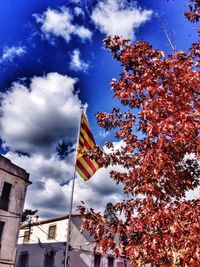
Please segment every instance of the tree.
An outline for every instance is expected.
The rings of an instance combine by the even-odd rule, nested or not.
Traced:
[[[30,218],[30,217],[34,215],[39,211],[37,210],[25,209],[22,214],[21,221],[21,223],[27,222]]]
[[[200,18],[200,0],[189,0],[189,11],[185,12],[185,14],[184,14],[188,19],[189,20],[192,22],[198,22]]]
[[[132,195],[132,199],[125,200],[114,204],[115,212],[123,213],[123,219],[115,220],[107,220],[107,217],[83,206],[79,207],[81,214],[85,216],[85,222],[82,228],[88,230],[95,239],[102,252],[113,250],[116,256],[124,257],[130,260],[133,266],[143,266],[149,262],[157,266],[198,266],[200,262],[200,249],[199,245],[200,235],[200,200],[185,200],[185,193],[190,189],[196,188],[199,184],[200,169],[198,160],[200,156],[200,77],[198,69],[200,65],[200,43],[194,43],[188,52],[176,51],[166,58],[163,51],[153,49],[151,45],[142,41],[131,44],[129,40],[123,39],[117,36],[105,38],[104,43],[106,48],[111,50],[114,59],[119,60],[124,70],[119,80],[113,80],[111,84],[114,93],[114,97],[119,99],[124,108],[115,107],[110,113],[101,112],[97,114],[98,124],[106,130],[116,129],[115,137],[125,142],[123,148],[107,155],[104,150],[98,147],[94,147],[92,157],[105,167],[117,164],[124,167],[124,172],[111,171],[111,176],[116,182],[123,184],[125,193]],[[190,1],[196,4],[186,15],[192,21],[198,20],[194,8],[199,8],[199,1]],[[112,148],[112,143],[106,142],[107,146]],[[119,242],[114,241],[117,235]]]

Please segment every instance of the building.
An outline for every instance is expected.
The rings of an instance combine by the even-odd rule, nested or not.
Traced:
[[[68,215],[60,217],[39,221],[21,226],[17,250],[16,264],[15,267],[64,267],[68,222]],[[104,255],[98,252],[94,253],[94,243],[87,230],[81,233],[80,229],[83,222],[79,215],[72,215],[70,237],[69,266],[72,267],[129,267],[128,263],[123,259],[115,259],[112,254]]]
[[[8,159],[0,154],[0,267],[9,266],[14,266],[15,259],[16,253],[16,248],[19,231],[21,219],[21,215],[23,211],[24,204],[27,187],[31,182],[29,180],[29,174],[23,169],[14,164]]]

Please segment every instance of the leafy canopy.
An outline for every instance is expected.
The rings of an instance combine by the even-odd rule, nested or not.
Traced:
[[[151,45],[143,41],[132,44],[127,40],[116,36],[105,38],[104,43],[105,47],[111,51],[114,59],[120,61],[123,71],[120,76],[119,80],[113,80],[111,84],[115,98],[118,98],[123,108],[116,107],[109,113],[101,112],[97,114],[97,123],[106,130],[116,129],[115,137],[124,141],[124,145],[121,149],[108,154],[102,149],[97,147],[93,148],[93,156],[98,162],[106,167],[110,165],[119,165],[124,167],[124,172],[111,171],[111,176],[116,182],[123,184],[125,193],[129,194],[133,198],[114,204],[114,212],[123,214],[123,219],[110,220],[91,209],[87,209],[83,206],[79,207],[81,213],[86,219],[82,229],[90,230],[102,252],[113,250],[116,256],[124,257],[130,260],[133,266],[143,266],[149,262],[157,266],[197,266],[200,262],[200,250],[199,246],[200,234],[199,222],[200,218],[200,200],[184,200],[185,194],[188,190],[196,188],[199,184],[200,169],[198,159],[200,155],[200,82],[199,67],[200,43],[193,44],[189,52],[176,51],[166,58],[163,51],[153,49]],[[185,15],[193,22],[199,19],[199,1],[190,1],[194,4]],[[112,148],[112,143],[107,142],[107,147]]]

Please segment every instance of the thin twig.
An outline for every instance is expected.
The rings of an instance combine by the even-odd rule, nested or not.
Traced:
[[[163,27],[163,30],[170,45],[174,52],[176,50],[174,45],[173,44],[171,39],[165,27]]]
[[[168,30],[167,29],[167,25],[160,17],[161,26],[168,41],[173,51],[176,51],[176,48],[174,44],[173,43],[173,36],[170,36]]]

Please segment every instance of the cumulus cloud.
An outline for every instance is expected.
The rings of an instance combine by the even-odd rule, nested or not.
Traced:
[[[92,36],[92,32],[87,28],[86,27],[75,24],[73,24],[73,17],[69,10],[66,8],[62,7],[59,11],[57,10],[48,8],[42,15],[36,14],[34,14],[37,23],[41,24],[41,29],[46,39],[51,39],[51,36],[60,37],[62,37],[68,43],[71,39],[72,35],[77,36],[83,40],[90,39]]]
[[[35,154],[30,156],[26,156],[11,152],[9,152],[5,155],[16,164],[26,169],[30,174],[30,180],[34,183],[28,187],[25,208],[39,209],[39,215],[43,218],[58,216],[62,214],[68,213],[69,209],[73,175],[75,158],[74,152],[68,155],[68,157],[64,160],[60,160],[54,153],[48,158],[39,154]],[[77,212],[76,208],[80,203],[80,201],[84,201],[87,207],[92,207],[97,211],[104,211],[106,204],[109,202],[115,203],[127,198],[127,195],[123,194],[123,186],[120,184],[116,186],[116,184],[110,177],[110,171],[115,170],[120,172],[124,172],[123,168],[119,166],[109,166],[107,169],[103,168],[99,169],[94,175],[93,177],[86,182],[77,174],[75,184],[73,212]],[[187,197],[188,199],[200,197],[198,189],[194,191],[188,192]],[[124,145],[124,141],[114,142],[114,150],[119,149]],[[68,181],[67,185],[60,187],[60,181],[63,180]],[[111,149],[106,149],[106,153],[110,153]]]
[[[74,49],[71,57],[70,68],[75,71],[81,71],[86,72],[88,70],[89,64],[80,59],[80,51],[79,49],[75,49],[75,51]]]
[[[20,157],[17,153],[9,152],[5,155],[16,164],[26,169],[30,174],[30,180],[34,183],[29,186],[26,199],[26,208],[39,209],[40,216],[44,217],[50,217],[60,215],[68,212],[69,210],[70,198],[71,194],[72,180],[66,185],[62,187],[59,184],[62,178],[68,180],[73,176],[74,157],[74,153],[70,154],[66,160],[62,161],[59,160],[56,155],[52,155],[48,159],[38,154],[33,155],[29,157],[21,155]],[[80,201],[84,201],[88,207],[92,207],[99,211],[103,211],[107,203],[110,202],[114,203],[125,198],[123,194],[122,186],[116,186],[116,183],[110,178],[109,173],[113,167],[110,167],[108,169],[102,168],[97,171],[91,179],[86,182],[78,176],[76,179],[74,197],[74,212],[77,212],[76,208],[80,203]],[[114,168],[118,170],[122,168],[114,166]]]
[[[129,4],[127,0],[104,0],[99,2],[93,11],[91,17],[92,20],[98,29],[103,33],[107,35],[118,35],[124,37],[128,37],[133,40],[135,36],[135,29],[139,27],[144,23],[149,20],[152,14],[152,10],[145,10],[147,9],[142,10],[133,5]]]
[[[0,63],[7,62],[11,62],[17,57],[19,57],[25,54],[26,52],[25,47],[13,46],[11,47],[6,47],[3,49],[3,53],[0,59]]]
[[[14,83],[10,91],[2,94],[1,112],[0,133],[5,146],[9,147],[10,149],[28,153],[40,153],[44,155],[50,155],[62,139],[68,143],[74,143],[76,138],[77,128],[80,115],[80,109],[81,103],[74,91],[74,86],[77,80],[65,75],[61,75],[57,73],[50,73],[45,76],[32,78],[28,87],[19,82]]]
[[[22,82],[15,82],[7,93],[2,93],[0,133],[5,146],[8,146],[11,150],[4,155],[9,158],[12,162],[25,169],[30,173],[30,179],[32,182],[28,189],[25,207],[39,210],[40,216],[44,218],[60,215],[68,212],[71,193],[72,180],[75,162],[75,153],[72,148],[63,160],[58,154],[56,148],[63,140],[66,144],[71,142],[73,149],[76,139],[78,122],[80,118],[80,107],[81,103],[77,95],[74,91],[74,87],[76,80],[66,75],[61,75],[57,73],[50,73],[45,76],[31,78],[29,86],[25,86]],[[108,176],[111,168],[98,170],[92,178],[86,182],[79,176],[76,177],[76,182],[74,198],[74,212],[76,212],[76,206],[79,205],[81,200],[90,206],[98,210],[104,210],[105,206],[107,202],[115,202],[124,198],[122,186],[116,186],[115,182]],[[60,186],[61,183],[66,183],[66,186]],[[20,151],[28,154],[19,153]]]
[[[43,180],[47,179],[51,179],[60,182],[61,179],[65,179],[69,180],[72,179],[72,175],[74,162],[74,153],[71,153],[67,158],[67,160],[60,160],[58,156],[56,154],[52,153],[49,157],[45,157],[44,155],[40,154],[34,154],[30,156],[26,155],[21,155],[17,153],[10,151],[5,155],[12,161],[15,162],[20,166],[28,171],[31,175],[31,179],[33,179],[33,181],[37,180],[42,182]]]

